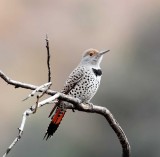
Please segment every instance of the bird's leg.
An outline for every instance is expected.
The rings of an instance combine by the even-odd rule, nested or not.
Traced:
[[[64,104],[63,102],[63,106],[61,103],[61,106],[63,110],[66,110],[67,106],[71,103],[66,102]],[[75,109],[74,108],[70,109],[74,112],[75,112]]]

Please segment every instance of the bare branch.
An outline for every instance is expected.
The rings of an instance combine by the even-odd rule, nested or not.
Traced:
[[[37,95],[37,99],[35,108],[33,112],[34,113],[36,113],[38,107],[39,101],[40,98],[43,97],[43,96],[48,89],[49,89],[52,84],[50,81],[48,84],[48,88],[45,89],[41,94]]]
[[[37,104],[32,106],[23,113],[22,121],[20,127],[18,128],[19,132],[17,136],[11,144],[6,151],[6,153],[2,156],[4,157],[8,156],[7,155],[16,144],[20,139],[22,136],[25,124],[27,118],[30,114],[34,114],[34,113],[36,109],[37,106],[38,108],[43,106],[54,100],[59,97],[59,93],[54,94],[56,95],[50,97],[50,98],[44,100],[39,103],[38,102],[38,107]]]
[[[24,83],[17,81],[11,79],[0,70],[0,77],[6,82],[11,85],[15,86],[15,88],[23,88],[32,90],[36,90],[39,86],[37,86],[29,84]],[[52,90],[48,90],[47,89],[46,94],[50,95],[54,95],[56,92]],[[45,89],[41,88],[43,89],[40,89],[37,91],[41,92],[45,91]]]
[[[50,57],[49,44],[49,40],[47,34],[46,35],[46,43],[47,55],[47,59],[48,73],[48,82],[51,82],[51,74],[50,61]]]
[[[129,142],[123,130],[117,121],[109,110],[105,107],[93,105],[80,103],[80,100],[74,98],[68,97],[68,96],[61,93],[59,98],[71,103],[75,105],[74,106],[72,105],[66,107],[69,109],[74,109],[80,111],[94,113],[96,113],[104,116],[116,134],[119,140],[122,147],[122,152],[123,150],[122,157],[130,157],[131,155],[131,150]]]
[[[19,130],[19,134],[18,135],[8,148],[6,151],[6,153],[2,156],[4,157],[8,156],[7,155],[11,150],[15,144],[19,141],[21,137],[23,132]]]
[[[38,107],[41,107],[58,98],[59,99],[68,102],[72,104],[68,104],[67,108],[70,109],[74,109],[80,111],[86,112],[95,113],[99,114],[105,117],[108,122],[116,134],[119,140],[122,147],[122,156],[125,157],[130,157],[131,155],[131,151],[129,143],[127,138],[124,132],[117,121],[108,109],[104,107],[94,105],[86,104],[81,103],[81,102],[79,99],[71,97],[71,96],[65,94],[50,90],[48,90],[45,92],[49,95],[55,95],[50,97],[49,98],[42,101],[43,102],[38,103]],[[16,138],[9,147],[3,157],[5,157],[12,148],[18,141],[21,137],[25,123],[27,115],[33,114],[33,112],[36,106],[34,105],[29,109],[24,112],[21,125],[19,129],[20,131],[17,137]],[[0,72],[0,77],[9,84],[16,86],[14,87],[19,87],[29,89],[35,89],[38,87],[33,85],[23,83],[16,81],[12,80],[8,77],[1,71]],[[38,91],[42,92],[46,90],[45,89],[41,89]]]
[[[48,82],[50,83],[46,83],[40,86],[34,90],[24,99],[22,100],[24,101],[30,98],[31,96],[32,98],[35,94],[37,92],[41,89],[45,88],[46,89],[42,92],[45,93],[47,91],[50,86],[51,86],[52,82]],[[41,97],[42,97],[42,96],[41,95]]]
[[[129,142],[123,130],[117,121],[112,114],[107,108],[99,106],[93,105],[93,108],[88,109],[90,110],[86,109],[86,110],[90,112],[99,114],[104,116],[116,134],[121,144],[123,152],[123,155],[121,156],[126,157],[130,157],[131,155],[131,150]]]

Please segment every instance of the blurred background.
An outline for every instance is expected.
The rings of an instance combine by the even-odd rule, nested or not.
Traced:
[[[160,151],[160,93],[160,1],[156,0],[123,0],[119,1],[107,0],[69,0],[65,1],[49,0],[0,0],[0,69],[11,78],[18,81],[29,83],[36,85],[41,85],[47,81],[47,70],[46,59],[45,36],[47,32],[50,42],[52,77],[53,84],[52,89],[59,91],[61,90],[65,81],[70,73],[80,61],[82,53],[85,49],[91,48],[95,48],[99,50],[110,49],[110,53],[106,54],[101,65],[103,72],[102,82],[98,92],[92,101],[95,104],[107,107],[114,115],[124,130],[128,138],[131,145],[133,157],[160,157]],[[43,137],[49,123],[48,115],[53,105],[49,105],[38,110],[36,114],[28,117],[22,138],[13,149],[8,156],[39,157],[45,156],[50,157],[56,156],[60,157],[79,157],[83,156],[102,157],[115,157],[121,156],[121,147],[115,134],[103,117],[99,115],[68,111],[59,128],[52,139],[43,142]],[[17,89],[0,79],[0,156],[2,156],[6,149],[17,135],[18,131],[17,129],[20,125],[23,112],[33,104],[34,104],[36,99],[32,98],[24,102],[21,101],[32,91],[21,88]]]

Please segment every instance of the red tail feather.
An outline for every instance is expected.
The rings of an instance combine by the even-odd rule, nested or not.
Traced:
[[[45,133],[44,140],[46,137],[46,140],[52,136],[53,136],[53,135],[57,129],[59,125],[62,120],[63,116],[64,117],[66,110],[64,110],[61,108],[57,108],[55,113],[52,118],[47,130],[46,135]]]

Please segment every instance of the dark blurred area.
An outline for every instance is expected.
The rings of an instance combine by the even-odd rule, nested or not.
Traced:
[[[113,1],[111,0],[87,0],[50,1],[36,0],[0,0],[0,69],[12,79],[23,82],[38,85],[47,82],[47,71],[45,39],[46,32],[48,34],[50,42],[52,77],[53,84],[52,89],[60,91],[66,79],[75,66],[79,63],[82,54],[84,50],[92,47],[100,50],[111,49],[110,53],[106,54],[101,65],[103,72],[102,82],[98,92],[92,101],[95,104],[107,107],[114,115],[124,130],[128,138],[131,145],[133,157],[160,157],[160,127],[159,123],[160,117],[160,80],[160,18],[160,1],[156,0]],[[13,149],[8,156],[21,156],[26,157],[30,156],[49,157],[53,156],[78,157],[85,156],[100,157],[110,157],[121,156],[121,146],[115,134],[103,117],[95,114],[89,114],[76,111],[75,113],[69,111],[52,139],[48,141],[43,141],[43,137],[49,123],[48,115],[53,105],[49,105],[38,110],[36,114],[28,117],[22,138]],[[32,91],[24,89],[17,89],[0,79],[0,93],[1,103],[0,118],[0,155],[2,156],[6,149],[17,135],[23,112],[36,102],[36,97],[24,102],[21,101]]]

